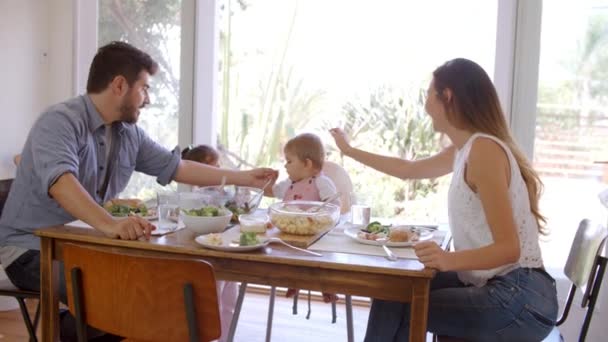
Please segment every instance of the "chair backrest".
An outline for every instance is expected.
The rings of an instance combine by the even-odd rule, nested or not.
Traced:
[[[340,200],[341,202],[341,213],[343,214],[351,210],[351,194],[353,190],[353,185],[349,175],[343,167],[338,164],[334,162],[329,161],[325,161],[322,170],[325,175],[332,180],[335,185],[337,189],[341,194]]]
[[[13,179],[7,179],[3,180],[0,180],[0,218],[2,213],[2,212],[9,193],[10,191],[11,186],[13,182]]]
[[[604,226],[584,218],[580,223],[572,244],[571,249],[564,268],[565,275],[578,287],[584,289],[588,282],[597,256],[604,240],[608,234],[608,232]]]
[[[156,341],[209,341],[219,338],[221,331],[215,278],[213,268],[209,263],[199,260],[142,256],[116,248],[111,250],[67,244],[63,249],[69,309],[76,317],[81,330],[84,322],[103,331],[135,340]]]

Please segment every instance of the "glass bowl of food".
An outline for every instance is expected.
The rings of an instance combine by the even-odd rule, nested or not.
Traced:
[[[208,199],[208,204],[213,205],[224,206],[234,214],[230,222],[239,223],[238,215],[251,213],[255,211],[261,202],[263,195],[262,189],[253,187],[229,185],[227,185],[220,188],[219,186],[210,186],[198,188],[195,192],[205,195]]]
[[[299,235],[314,235],[318,233],[332,228],[338,223],[340,216],[340,207],[334,204],[314,201],[288,201],[284,202],[279,202],[272,204],[269,208],[269,214],[272,224],[285,233]]]

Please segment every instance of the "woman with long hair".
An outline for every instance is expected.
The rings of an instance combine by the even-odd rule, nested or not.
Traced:
[[[495,88],[487,74],[478,64],[466,59],[459,58],[447,62],[435,70],[427,94],[425,108],[432,120],[435,131],[443,133],[451,140],[452,145],[433,156],[419,160],[407,160],[370,153],[350,146],[343,132],[336,128],[330,130],[339,149],[346,155],[381,172],[403,179],[433,178],[453,173],[448,195],[449,224],[454,240],[454,251],[445,251],[433,241],[418,242],[415,246],[416,255],[425,266],[439,271],[431,284],[428,320],[428,330],[436,334],[474,341],[541,341],[555,325],[558,310],[555,280],[544,270],[539,243],[539,235],[544,233],[545,219],[539,211],[539,198],[542,188],[541,180],[513,139],[502,111]],[[409,335],[410,304],[373,299],[365,341],[405,341]]]

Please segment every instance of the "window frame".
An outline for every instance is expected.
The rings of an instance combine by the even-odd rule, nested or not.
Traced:
[[[534,146],[540,46],[540,37],[542,10],[542,0],[498,0],[494,82],[501,100],[505,114],[515,137],[528,157],[532,158]],[[182,33],[180,109],[178,139],[179,146],[185,146],[192,143],[216,145],[220,116],[218,109],[219,98],[218,67],[219,45],[218,41],[219,23],[219,0],[182,0]],[[74,17],[74,94],[84,92],[89,64],[97,49],[97,34],[98,10],[97,1],[73,1]]]

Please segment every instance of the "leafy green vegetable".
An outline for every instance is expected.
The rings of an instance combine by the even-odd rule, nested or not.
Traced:
[[[245,232],[241,233],[240,238],[239,245],[242,246],[250,246],[259,244],[259,241],[255,232]]]
[[[379,222],[378,221],[374,221],[367,225],[366,230],[371,233],[380,233],[389,234],[390,230],[390,225],[383,225]]]
[[[143,206],[137,207],[133,207],[126,205],[122,205],[114,204],[116,205],[112,205],[109,209],[107,209],[109,213],[113,216],[118,217],[125,217],[129,215],[130,213],[135,214],[142,216],[148,216],[148,211],[147,207]]]
[[[190,216],[209,217],[216,217],[221,215],[219,208],[212,206],[207,206],[198,209],[182,210],[185,214]]]
[[[227,201],[225,207],[233,213],[233,215],[231,219],[231,222],[235,223],[239,223],[238,218],[239,215],[248,213],[252,210],[249,207],[249,203],[245,202],[243,206],[238,206],[236,202],[237,201]]]

